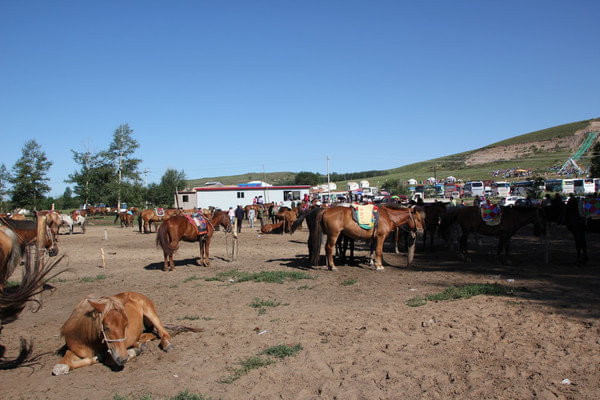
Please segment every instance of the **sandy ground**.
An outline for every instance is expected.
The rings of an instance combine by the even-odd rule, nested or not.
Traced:
[[[406,254],[391,254],[391,243],[385,250],[386,271],[376,271],[367,264],[364,244],[357,247],[358,265],[340,267],[338,272],[306,269],[306,230],[291,235],[260,235],[246,227],[239,238],[240,247],[237,261],[227,261],[224,232],[217,232],[211,249],[212,267],[197,267],[198,245],[184,242],[176,255],[177,270],[162,272],[162,252],[155,246],[155,234],[139,234],[136,228],[90,225],[86,234],[60,235],[60,251],[68,256],[59,267],[70,269],[54,282],[55,291],[44,296],[43,308],[36,313],[26,310],[17,321],[5,326],[0,338],[9,358],[16,355],[20,337],[33,340],[37,364],[0,373],[0,399],[112,399],[116,394],[133,399],[149,393],[161,400],[185,390],[219,399],[533,399],[596,399],[600,392],[599,289],[600,236],[589,235],[590,265],[584,269],[574,266],[574,243],[563,228],[554,228],[551,240],[551,265],[542,265],[542,244],[526,229],[513,240],[513,266],[502,266],[494,261],[495,239],[485,238],[470,263],[460,262],[456,254],[438,242],[436,253],[418,249],[414,266],[406,268]],[[153,342],[148,351],[127,363],[120,372],[100,364],[76,370],[65,376],[52,376],[51,369],[61,359],[57,352],[64,343],[58,331],[80,298],[88,294],[110,295],[129,290],[141,292],[154,299],[163,323],[203,327],[204,333],[181,333],[173,337],[174,351],[166,354]],[[431,302],[418,308],[405,305],[410,298],[439,292],[451,285],[494,283],[515,287],[515,297],[477,296],[466,300]],[[307,272],[313,279],[276,283],[236,282],[205,280],[235,269],[247,272],[274,270]],[[298,354],[249,372],[233,382],[226,383],[240,363],[268,348],[282,344],[303,346]],[[258,298],[281,303],[261,313],[248,305]],[[105,249],[107,268],[101,270],[100,248]]]

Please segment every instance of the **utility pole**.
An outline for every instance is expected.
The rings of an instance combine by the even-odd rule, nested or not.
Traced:
[[[148,173],[152,172],[147,168],[145,169],[144,169],[143,173],[145,177],[145,184],[144,184],[147,188],[147,177]]]
[[[328,155],[327,156],[327,188],[328,200],[331,205],[330,190],[330,165],[329,163],[330,159]]]

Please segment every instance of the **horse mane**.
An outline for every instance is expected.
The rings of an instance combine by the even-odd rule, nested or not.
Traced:
[[[60,332],[63,338],[78,341],[82,343],[91,344],[96,343],[102,330],[102,322],[107,313],[114,309],[120,312],[124,313],[125,311],[123,303],[117,299],[110,296],[100,297],[90,294],[81,299],[77,305],[69,318],[63,325]],[[94,302],[101,303],[105,305],[104,311],[99,314],[87,300],[93,300]]]
[[[6,225],[15,229],[24,230],[37,230],[37,223],[36,221],[28,220],[17,220],[1,217],[2,222],[6,223]]]

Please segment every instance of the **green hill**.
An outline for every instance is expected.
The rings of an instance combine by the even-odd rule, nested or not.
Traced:
[[[520,135],[474,150],[411,164],[384,171],[380,175],[372,176],[372,170],[367,178],[371,185],[380,187],[386,182],[405,182],[409,179],[425,180],[431,177],[442,178],[454,176],[464,181],[473,180],[494,179],[492,171],[519,168],[533,171],[536,175],[552,177],[557,175],[549,168],[562,165],[575,154],[585,140],[589,131],[600,131],[600,118],[575,122]],[[263,180],[276,185],[294,183],[295,172],[279,172],[277,173],[249,173],[241,175],[201,178],[188,181],[190,187],[202,186],[207,182],[219,181],[225,185],[243,183],[254,180]],[[589,156],[584,154],[577,163],[583,168],[589,166]],[[346,181],[335,181],[339,190],[344,190]],[[353,172],[355,182],[360,172]]]

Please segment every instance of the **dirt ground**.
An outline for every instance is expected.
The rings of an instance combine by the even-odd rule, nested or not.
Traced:
[[[26,309],[18,321],[5,326],[0,338],[9,358],[16,355],[20,338],[32,339],[38,362],[31,366],[0,372],[0,399],[113,399],[116,394],[133,400],[150,393],[156,399],[168,398],[184,390],[218,399],[534,399],[596,399],[600,390],[599,370],[600,356],[600,290],[600,235],[588,235],[590,262],[587,268],[575,267],[574,242],[563,228],[552,229],[549,266],[542,263],[542,244],[525,229],[513,239],[513,266],[498,265],[493,256],[496,239],[484,238],[471,263],[460,262],[455,252],[436,242],[436,252],[422,251],[420,241],[413,267],[406,267],[406,254],[393,255],[390,242],[385,251],[386,270],[377,272],[367,264],[365,245],[357,244],[358,265],[340,266],[337,272],[305,268],[307,230],[290,235],[262,235],[245,227],[240,236],[238,261],[227,261],[225,233],[217,231],[211,248],[212,264],[210,268],[197,267],[198,245],[184,242],[176,256],[176,272],[162,272],[162,252],[155,246],[155,234],[140,234],[137,229],[97,224],[88,226],[87,234],[60,235],[60,252],[68,256],[58,267],[70,269],[53,282],[56,291],[44,295],[42,308],[35,314]],[[76,370],[64,376],[51,376],[52,367],[61,360],[57,352],[65,344],[58,331],[78,301],[87,294],[110,295],[125,291],[139,291],[154,300],[163,323],[202,327],[203,333],[182,333],[173,337],[174,351],[166,354],[153,342],[150,349],[115,372],[102,363]],[[455,301],[430,302],[418,308],[405,305],[408,299],[442,291],[449,286],[492,282],[515,288],[514,297],[479,296]],[[304,271],[314,279],[274,283],[238,282],[205,280],[235,269],[241,271]],[[259,355],[265,349],[282,344],[303,346],[298,354],[248,372],[232,382],[226,383],[243,360]],[[261,313],[248,305],[257,298],[281,303]],[[106,255],[106,269],[101,269],[101,247]]]

